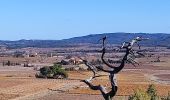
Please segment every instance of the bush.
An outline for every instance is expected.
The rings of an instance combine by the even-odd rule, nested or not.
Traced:
[[[65,77],[63,78],[68,78],[68,76],[67,72],[63,69],[62,70],[62,66],[57,64],[53,64],[55,65],[51,67],[53,68],[50,69],[52,69],[52,73],[55,75],[58,74],[59,75],[63,75]]]
[[[129,96],[128,100],[151,100],[151,98],[146,92],[139,89],[137,89],[134,93],[133,95]]]
[[[50,68],[46,66],[47,67],[44,67],[40,68],[40,73],[43,75],[48,76],[46,75],[51,73],[51,72]]]
[[[157,92],[156,94],[157,90],[154,88],[156,87],[152,84],[150,85],[149,86],[147,90],[147,93],[150,97],[151,95],[151,100],[157,100],[158,99]]]
[[[40,68],[40,73],[35,75],[37,78],[56,78],[60,77],[64,78],[68,78],[68,76],[67,72],[63,69],[62,70],[62,66],[57,64],[52,65],[54,66]]]
[[[139,89],[136,90],[133,95],[129,96],[128,100],[159,100],[158,96],[157,95],[157,90],[156,90],[154,85],[153,84],[149,85],[149,86],[146,92]],[[165,100],[167,100],[166,98]]]
[[[62,70],[63,70],[61,65],[57,64],[54,64],[54,65],[50,67],[50,68],[53,74],[54,73],[55,74],[61,71]]]

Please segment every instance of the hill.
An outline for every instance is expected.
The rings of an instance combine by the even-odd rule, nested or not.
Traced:
[[[62,47],[75,46],[76,44],[85,43],[98,44],[100,39],[105,36],[109,37],[108,38],[107,43],[112,44],[120,44],[125,41],[128,41],[133,38],[138,36],[150,38],[148,41],[145,41],[141,43],[141,45],[146,46],[163,46],[167,47],[170,46],[170,34],[160,33],[155,33],[151,34],[145,33],[106,33],[102,34],[94,34],[80,37],[76,37],[68,39],[58,40],[27,40],[9,41],[0,41],[0,45],[4,45],[8,47],[9,48],[17,48],[32,47],[45,48]]]
[[[108,43],[113,44],[120,44],[124,41],[128,41],[138,36],[143,37],[150,38],[150,40],[144,42],[141,44],[148,46],[169,46],[170,38],[170,34],[160,33],[149,34],[145,33],[106,33],[102,34],[96,34],[90,35],[79,37],[77,37],[69,39],[61,40],[68,43],[92,43],[94,44],[99,43],[99,39],[100,39],[105,36],[109,37],[108,38]]]

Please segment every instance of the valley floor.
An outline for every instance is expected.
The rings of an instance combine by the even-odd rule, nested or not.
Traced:
[[[99,91],[92,91],[83,83],[79,81],[90,77],[92,73],[87,71],[83,72],[82,71],[76,72],[77,71],[69,72],[69,77],[67,80],[57,79],[36,79],[34,76],[36,72],[31,68],[22,67],[18,66],[13,66],[9,67],[5,66],[4,67],[0,67],[0,100],[6,100],[10,99],[15,100],[81,100],[100,100],[104,99],[101,96]],[[150,67],[147,68],[149,69],[141,68],[136,68],[124,69],[121,73],[117,75],[118,83],[119,87],[117,95],[115,98],[117,100],[126,100],[128,96],[128,95],[132,94],[135,89],[140,88],[144,90],[148,87],[149,84],[155,84],[158,92],[158,95],[163,96],[167,95],[170,90],[170,80],[169,76],[170,70],[150,69]],[[98,85],[99,83],[105,86],[109,87],[111,85],[108,81],[108,75],[103,77],[98,78],[92,83]],[[107,74],[103,73],[99,72],[99,74],[105,75]]]

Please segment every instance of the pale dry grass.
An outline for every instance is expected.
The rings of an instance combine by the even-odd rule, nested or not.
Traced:
[[[126,96],[133,94],[134,90],[138,89],[139,88],[145,90],[147,89],[149,84],[155,84],[156,86],[157,92],[158,90],[158,95],[163,96],[168,94],[168,91],[170,91],[170,85],[165,84],[161,84],[154,82],[153,82],[147,78],[145,76],[143,72],[143,74],[139,72],[133,71],[124,71],[117,75],[118,83],[118,88],[119,86],[118,90],[117,95]],[[87,85],[85,83],[84,85],[73,89],[69,91],[69,93],[74,94],[88,94],[99,95],[100,93],[99,91],[95,91],[88,88],[90,87],[85,86]],[[104,77],[101,79],[102,78],[95,80],[94,80],[93,84],[97,85],[101,84],[107,87],[111,86],[110,85],[109,80],[108,82],[108,77]],[[109,88],[108,89],[109,91]]]
[[[63,97],[59,95],[57,91],[54,95],[45,97],[41,95],[41,92],[46,91],[45,93],[47,94],[49,93],[48,89],[53,89],[68,90],[63,94],[71,94],[70,97],[77,98],[77,100],[86,96],[89,95],[89,98],[93,98],[97,95],[98,97],[100,94],[100,92],[91,90],[87,86],[87,85],[79,81],[89,78],[92,74],[93,73],[86,71],[70,71],[68,80],[64,80],[42,79],[36,79],[34,76],[36,72],[31,68],[24,68],[20,66],[12,66],[8,67],[6,66],[4,67],[0,67],[0,99],[4,100],[9,99],[15,98],[32,95],[35,94],[32,98],[37,97],[36,93],[40,93],[40,97],[38,97],[42,100],[46,100],[48,98],[55,98],[59,96],[61,100],[65,100],[61,98],[66,98],[68,97]],[[149,84],[155,84],[159,95],[164,96],[162,95],[167,95],[170,90],[170,85],[169,83],[165,84],[159,82],[170,77],[167,74],[170,70],[169,71],[168,67],[170,60],[169,58],[165,58],[166,62],[160,62],[160,66],[156,66],[157,64],[158,63],[142,64],[139,66],[135,67],[129,64],[127,64],[127,65],[123,71],[117,75],[118,83],[119,88],[118,89],[117,96],[127,96],[131,94],[132,94],[135,89],[140,88],[144,90],[148,87]],[[108,76],[102,76],[104,77],[97,78],[93,83],[97,85],[101,84],[107,87],[110,87],[110,84],[108,80]],[[152,80],[152,76],[158,77],[159,78],[163,80]],[[106,75],[108,74],[101,72],[98,74]],[[101,95],[99,100],[102,98]],[[162,74],[165,73],[166,75],[164,75]],[[73,94],[74,96],[71,95]],[[25,99],[20,99],[23,100]]]

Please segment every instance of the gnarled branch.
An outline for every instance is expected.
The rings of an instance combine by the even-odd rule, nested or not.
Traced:
[[[101,85],[95,86],[91,84],[93,83],[89,82],[94,78],[92,77],[89,79],[84,80],[83,82],[84,82],[93,90],[100,90],[100,91],[102,94],[105,100],[112,100],[112,98],[116,95],[117,91],[118,88],[116,79],[115,74],[116,74],[121,71],[124,67],[125,66],[125,62],[128,61],[128,56],[130,53],[133,57],[133,54],[134,56],[132,48],[134,44],[138,42],[138,41],[145,40],[143,39],[139,37],[138,37],[134,39],[130,42],[124,42],[121,48],[123,49],[127,49],[126,50],[125,54],[122,60],[120,65],[118,67],[114,67],[114,66],[108,63],[104,60],[104,56],[106,52],[105,43],[106,37],[105,37],[101,40],[103,40],[102,47],[102,54],[101,58],[103,63],[110,68],[111,68],[110,70],[106,70],[100,67],[95,67],[98,69],[104,72],[110,73],[109,74],[109,78],[112,88],[110,92],[107,92],[105,88]],[[93,72],[95,77],[95,73],[97,72],[95,72],[93,67],[86,62],[85,61],[86,66],[88,66]]]

